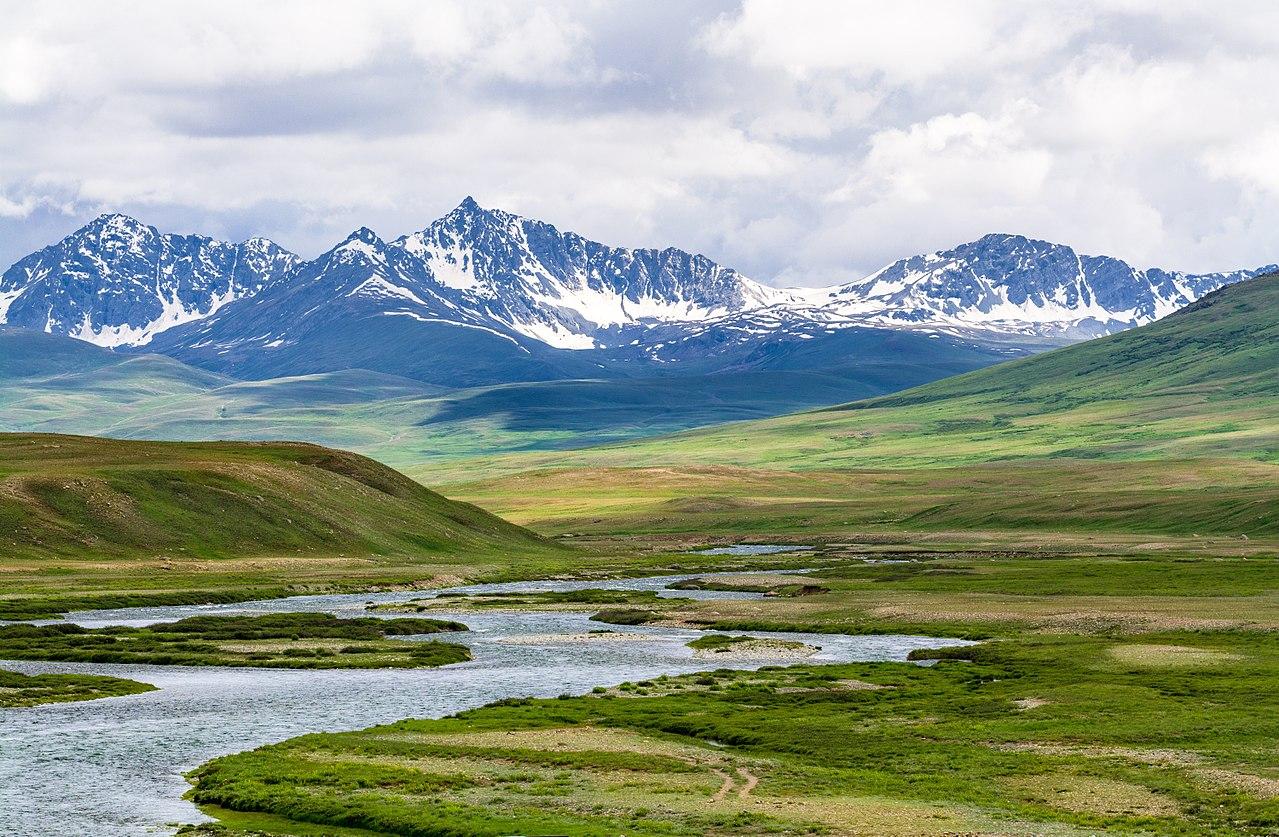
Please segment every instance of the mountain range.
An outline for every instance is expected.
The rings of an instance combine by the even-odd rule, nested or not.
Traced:
[[[608,247],[538,221],[483,207],[469,199],[422,230],[389,242],[362,228],[316,259],[304,260],[263,238],[230,245],[200,236],[167,235],[124,215],[104,215],[62,241],[21,259],[0,280],[0,429],[168,439],[302,439],[357,450],[402,468],[484,453],[574,448],[781,414],[894,392],[1151,320],[1258,270],[1199,275],[1133,268],[1114,258],[1080,256],[1067,247],[1010,235],[990,235],[947,251],[902,260],[864,279],[826,289],[774,289],[703,257],[679,251]]]
[[[837,355],[847,347],[849,330],[892,342],[891,332],[909,332],[997,359],[1129,328],[1160,318],[1204,294],[1271,268],[1204,274],[1138,269],[1112,257],[1079,255],[1069,247],[1012,235],[990,235],[945,251],[903,259],[859,280],[823,289],[775,289],[701,256],[670,248],[662,250],[609,247],[546,223],[479,206],[469,197],[451,212],[417,232],[386,242],[364,227],[318,258],[306,261],[263,238],[230,244],[199,236],[167,235],[124,215],[104,215],[61,241],[19,261],[0,277],[0,323],[69,336],[118,350],[155,352],[238,379],[260,379],[362,368],[445,386],[474,386],[526,381],[698,374],[766,367],[794,354]]]

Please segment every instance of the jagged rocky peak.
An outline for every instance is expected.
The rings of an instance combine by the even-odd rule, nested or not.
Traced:
[[[266,239],[256,238],[235,245],[198,235],[164,234],[126,214],[104,213],[59,242],[21,259],[0,277],[0,322],[79,338],[104,346],[142,345],[167,328],[205,316],[229,302],[255,293],[299,264],[299,258]]]
[[[367,227],[360,227],[352,232],[330,252],[334,254],[346,252],[375,253],[385,249],[387,245],[377,234]]]
[[[638,307],[632,317],[618,311],[607,323],[628,322],[637,317],[664,318],[663,305],[678,305],[681,317],[700,312],[729,312],[785,298],[787,294],[754,282],[704,256],[672,248],[625,248],[608,246],[546,223],[495,209],[485,209],[469,196],[458,207],[421,231],[395,242],[427,262],[436,278],[448,287],[496,298],[504,294],[533,295],[559,301],[591,320],[591,313],[581,307],[582,295],[616,297],[611,308],[626,302]]]
[[[1168,314],[1214,288],[1255,275],[1257,270],[1197,275],[1153,269],[1137,269],[1114,257],[1080,255],[1071,247],[1015,234],[995,233],[950,249],[900,260],[863,279],[810,296],[817,304],[839,315],[863,319],[867,323],[990,335],[1032,336],[1071,339],[1093,337],[1143,324]]]

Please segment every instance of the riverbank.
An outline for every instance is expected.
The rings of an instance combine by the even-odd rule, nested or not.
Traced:
[[[310,823],[356,826],[378,834],[428,833],[446,820],[472,833],[680,835],[824,831],[828,833],[1058,835],[1109,833],[1257,836],[1279,831],[1279,775],[1273,745],[1279,735],[1279,560],[1255,555],[1201,559],[1154,550],[1105,555],[926,553],[918,550],[865,561],[812,556],[809,576],[827,591],[806,596],[667,600],[644,606],[648,624],[740,631],[765,629],[819,632],[812,646],[878,631],[943,632],[988,640],[975,646],[912,652],[914,663],[862,663],[712,672],[640,679],[571,699],[507,701],[437,721],[404,721],[359,732],[301,738],[213,761],[193,774],[193,798],[235,831],[270,816],[270,834],[306,834]],[[436,802],[425,810],[418,802],[423,792]]]
[[[356,729],[408,717],[440,717],[502,700],[590,693],[594,688],[726,667],[756,669],[760,664],[697,660],[685,644],[700,632],[677,626],[610,628],[591,621],[585,612],[474,611],[431,615],[466,623],[470,631],[442,635],[471,649],[471,661],[429,669],[308,669],[3,661],[0,666],[27,674],[99,674],[155,685],[155,691],[111,700],[61,704],[0,712],[0,833],[42,833],[52,819],[65,835],[145,835],[163,831],[166,823],[199,821],[199,810],[181,797],[190,787],[181,774],[208,759],[305,734]],[[157,607],[73,614],[69,623],[92,628],[170,623],[198,615],[207,619],[282,613],[326,613],[345,619],[367,619],[367,605],[416,597],[412,592],[318,596],[211,606]],[[789,634],[784,638],[823,646],[820,661],[834,663],[870,659],[903,661],[912,650],[949,644],[954,640],[905,636],[827,637]],[[515,582],[466,592],[481,593],[558,589],[569,593],[589,581]],[[664,576],[611,582],[623,589],[662,593],[675,578]],[[607,630],[636,639],[563,642],[551,640]],[[689,596],[758,598],[758,594],[692,591]],[[333,827],[315,825],[310,832],[334,833]]]

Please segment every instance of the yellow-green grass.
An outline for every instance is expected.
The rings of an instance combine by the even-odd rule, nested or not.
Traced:
[[[889,470],[845,469],[785,471],[724,466],[552,469],[445,487],[450,494],[546,534],[709,536],[744,539],[864,539],[906,532],[929,535],[954,531],[965,540],[1045,538],[1168,538],[1185,541],[1193,548],[1202,539],[1273,547],[1279,532],[1279,465],[1241,460],[1144,462],[1064,460],[1002,462],[958,468]]]
[[[565,469],[632,467],[639,463],[668,467],[729,466],[774,470],[953,468],[994,461],[1055,459],[1170,460],[1238,458],[1279,463],[1279,400],[1274,396],[1217,401],[1213,386],[1148,397],[1115,394],[1112,401],[1083,403],[1043,412],[1043,402],[1016,404],[985,395],[964,395],[936,403],[875,406],[874,400],[857,409],[813,411],[753,422],[737,422],[670,436],[572,451],[525,453],[405,467],[407,473],[428,483],[443,485],[554,467]],[[992,374],[1014,364],[1006,364],[964,377]]]
[[[1176,631],[1279,631],[1279,557],[1209,555],[1198,557],[1176,552],[1094,555],[1084,553],[869,551],[835,548],[813,554],[813,577],[821,589],[808,595],[772,598],[762,601],[665,599],[629,606],[628,612],[648,614],[643,621],[733,630],[787,626],[853,634],[900,631],[979,638],[1018,635],[1028,631],[1056,634],[1127,635]],[[731,586],[732,578],[715,578],[715,587]],[[754,586],[749,576],[744,590]]]

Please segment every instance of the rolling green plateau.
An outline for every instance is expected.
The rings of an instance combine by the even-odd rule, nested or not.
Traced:
[[[256,381],[239,381],[158,355],[116,353],[73,338],[0,326],[0,429],[15,432],[49,432],[141,439],[299,440],[355,451],[397,468],[500,452],[562,449],[672,432],[725,421],[766,417],[854,398],[878,395],[994,363],[1012,349],[945,345],[912,334],[866,336],[854,329],[821,347],[806,345],[790,351],[773,366],[635,377],[545,381],[449,389],[394,375],[357,369]]]
[[[1090,556],[1077,554],[881,552],[875,564],[851,547],[825,547],[812,556],[811,583],[826,592],[787,599],[647,602],[648,621],[714,629],[933,633],[984,640],[974,645],[913,652],[911,662],[774,667],[751,672],[725,670],[596,688],[592,694],[555,700],[509,700],[440,720],[408,720],[359,732],[310,735],[211,761],[193,773],[191,798],[220,823],[189,828],[189,834],[734,835],[738,834],[1267,835],[1279,830],[1279,771],[1274,742],[1279,736],[1279,558],[1195,558],[1170,555]],[[712,649],[735,638],[710,633],[698,643]]]
[[[127,679],[102,675],[50,674],[29,675],[0,669],[0,708],[21,708],[53,703],[88,700],[141,693],[154,690],[152,685]]]
[[[398,636],[422,635],[465,630],[460,623],[430,619],[340,619],[329,614],[287,613],[258,616],[203,616],[140,627],[110,627],[91,629],[64,623],[45,625],[16,624],[0,626],[0,658],[73,662],[325,669],[336,668],[411,668],[439,666],[471,659],[467,647],[453,643],[394,640]]]
[[[72,609],[245,600],[289,592],[429,584],[436,579],[491,573],[532,574],[563,567],[570,557],[567,550],[477,508],[447,499],[381,464],[357,455],[300,443],[157,443],[36,434],[0,434],[0,544],[5,585],[0,597],[0,618],[38,618]]]
[[[1268,538],[1279,534],[1279,275],[1272,274],[1224,288],[1168,318],[1137,329],[973,372],[880,398],[766,420],[728,424],[669,436],[575,451],[498,456],[455,465],[426,465],[409,469],[410,474],[543,533],[629,534],[647,532],[832,535],[855,530],[1123,532]]]

